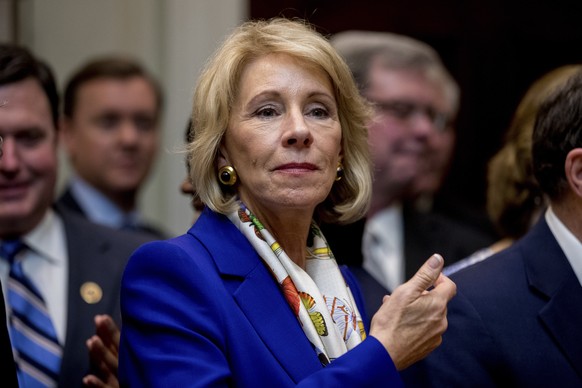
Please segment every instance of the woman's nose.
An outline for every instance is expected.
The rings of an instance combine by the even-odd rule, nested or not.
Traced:
[[[308,146],[313,142],[313,137],[309,125],[304,116],[301,112],[292,111],[287,115],[289,116],[285,118],[284,144],[288,146]]]

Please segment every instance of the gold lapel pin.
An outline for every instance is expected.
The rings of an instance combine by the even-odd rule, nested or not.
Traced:
[[[93,282],[85,282],[80,289],[80,294],[84,301],[89,304],[95,304],[99,302],[102,298],[103,293],[101,287],[97,283]]]

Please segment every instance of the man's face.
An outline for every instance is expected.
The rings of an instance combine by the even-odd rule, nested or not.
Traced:
[[[79,176],[108,196],[116,196],[123,193],[135,193],[146,178],[154,161],[157,150],[159,134],[158,127],[158,104],[155,93],[149,82],[139,76],[121,80],[109,78],[95,79],[84,84],[79,88],[72,117],[63,119],[63,133],[66,147],[75,170]]]
[[[56,133],[48,99],[37,80],[30,78],[14,83],[0,86],[0,135],[3,139],[3,155],[0,161],[0,239],[27,233],[38,224],[53,201],[57,170]]]
[[[375,112],[369,127],[369,143],[374,166],[374,193],[394,199],[407,195],[417,178],[427,171],[427,163],[433,150],[432,144],[439,143],[433,137],[438,136],[443,127],[446,116],[450,111],[444,92],[439,84],[417,71],[387,69],[374,62],[370,68],[369,85],[363,95],[375,105]]]

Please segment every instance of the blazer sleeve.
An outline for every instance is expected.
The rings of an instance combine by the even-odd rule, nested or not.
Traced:
[[[238,356],[229,354],[229,339],[225,335],[231,328],[232,322],[226,322],[226,307],[216,299],[225,295],[224,286],[221,281],[216,281],[216,274],[210,276],[208,267],[201,268],[181,247],[165,242],[154,242],[141,247],[132,257],[126,269],[122,283],[121,304],[123,322],[120,348],[119,377],[122,386],[156,387],[163,386],[189,387],[228,386],[239,376],[233,376],[228,358]],[[402,386],[400,377],[384,347],[374,338],[370,337],[361,344],[333,362],[328,366],[306,376],[298,385],[303,387],[348,386]],[[244,382],[237,381],[237,385],[245,386]],[[258,374],[262,365],[257,365]]]

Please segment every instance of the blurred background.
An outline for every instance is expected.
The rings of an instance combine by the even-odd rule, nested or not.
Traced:
[[[160,81],[164,89],[166,102],[162,128],[163,142],[157,165],[141,198],[142,207],[146,215],[156,220],[174,234],[182,233],[192,222],[189,200],[177,190],[184,176],[184,156],[180,151],[183,144],[185,126],[190,113],[192,91],[197,76],[206,59],[230,30],[248,18],[269,18],[275,16],[298,17],[311,21],[324,36],[348,29],[387,31],[408,35],[428,43],[436,49],[461,88],[461,105],[457,125],[457,145],[451,170],[436,204],[451,215],[487,230],[484,208],[486,163],[498,148],[518,102],[529,85],[546,72],[561,65],[582,62],[582,0],[488,0],[178,0],[0,0],[0,41],[25,45],[51,65],[61,86],[73,70],[91,57],[114,53],[128,54],[140,60]],[[66,180],[69,170],[63,157],[60,183]]]

